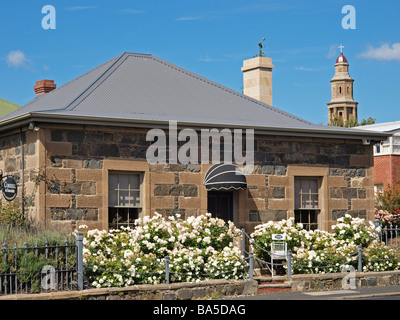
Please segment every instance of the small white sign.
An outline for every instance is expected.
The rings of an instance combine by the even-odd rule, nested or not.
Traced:
[[[285,241],[286,239],[286,235],[284,234],[273,234],[272,236],[272,240],[279,241]]]

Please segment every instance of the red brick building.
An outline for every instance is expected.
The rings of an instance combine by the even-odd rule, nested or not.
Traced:
[[[385,189],[388,185],[399,184],[400,182],[400,120],[395,122],[392,122],[370,125],[363,127],[374,131],[390,133],[392,134],[392,136],[374,146],[374,183],[376,191]]]

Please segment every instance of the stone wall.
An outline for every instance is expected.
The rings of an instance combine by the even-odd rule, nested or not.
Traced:
[[[210,280],[197,283],[181,283],[150,285],[137,285],[119,288],[108,288],[90,289],[79,291],[70,291],[33,294],[22,294],[7,296],[0,296],[0,300],[81,300],[191,300],[213,298],[218,298],[226,296],[245,295],[257,294],[258,284],[256,280]]]
[[[38,134],[36,131],[30,131],[25,128],[22,131],[16,130],[4,135],[0,136],[0,168],[3,173],[3,177],[9,175],[13,176],[16,181],[18,186],[16,199],[14,201],[22,210],[22,203],[24,203],[25,217],[30,216],[37,219],[38,213],[37,207],[39,192],[38,184],[40,179],[40,170],[38,154],[39,147]],[[22,176],[22,169],[24,166],[24,173]]]
[[[290,280],[291,284],[291,291],[297,291],[322,290],[342,289],[342,281],[344,277],[349,275],[349,273],[330,273],[332,274],[314,275],[316,274],[304,275],[292,275]],[[361,287],[382,286],[400,285],[400,271],[386,271],[384,272],[356,272],[355,284],[357,288]]]
[[[43,142],[46,153],[46,170],[45,207],[47,220],[73,230],[79,222],[93,228],[107,228],[108,170],[128,171],[135,170],[146,172],[143,193],[143,213],[150,215],[156,211],[166,215],[179,214],[183,217],[207,213],[207,193],[203,185],[203,179],[211,164],[161,164],[149,165],[146,159],[146,151],[151,142],[146,141],[147,130],[130,128],[85,126],[59,126],[42,124]],[[253,173],[247,176],[248,190],[235,192],[237,214],[235,223],[239,226],[244,224],[249,233],[260,222],[285,219],[294,215],[294,177],[300,175],[319,176],[322,182],[321,200],[323,204],[322,217],[324,221],[323,229],[329,229],[330,224],[347,212],[355,216],[369,219],[373,217],[373,191],[372,146],[363,145],[361,140],[318,139],[310,138],[275,136],[256,136],[254,147],[255,168]]]

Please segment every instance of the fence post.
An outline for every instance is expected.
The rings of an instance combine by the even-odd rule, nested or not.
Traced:
[[[77,232],[76,236],[77,244],[77,284],[78,290],[83,290],[83,233],[81,232]]]
[[[165,258],[165,280],[166,284],[169,284],[170,283],[169,274],[169,258],[167,255]]]
[[[289,282],[291,277],[292,271],[292,252],[293,251],[289,250],[287,252],[287,264],[288,280]]]
[[[242,257],[245,257],[245,245],[246,241],[245,236],[246,236],[245,234],[245,230],[244,226],[241,226],[242,235],[241,242],[241,253]]]
[[[362,246],[360,245],[358,245],[358,271],[361,272],[362,272]]]
[[[253,252],[249,252],[249,278],[252,279],[253,279],[254,265],[254,259]]]

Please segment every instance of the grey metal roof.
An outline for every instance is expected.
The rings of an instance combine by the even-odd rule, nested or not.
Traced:
[[[400,121],[394,121],[392,122],[378,123],[370,125],[361,126],[357,127],[358,129],[365,130],[370,130],[380,132],[387,132],[394,133],[400,131]]]
[[[117,123],[119,121],[126,123],[130,121],[152,122],[175,120],[179,122],[195,124],[215,124],[231,126],[253,127],[263,130],[268,129],[282,131],[291,129],[298,132],[310,131],[315,133],[357,135],[375,135],[365,131],[357,132],[357,130],[317,125],[281,110],[260,102],[170,63],[152,55],[131,53],[123,53],[100,66],[86,73],[49,93],[37,97],[24,106],[0,119],[0,128],[20,119],[32,117],[63,120],[68,119],[93,120]]]

